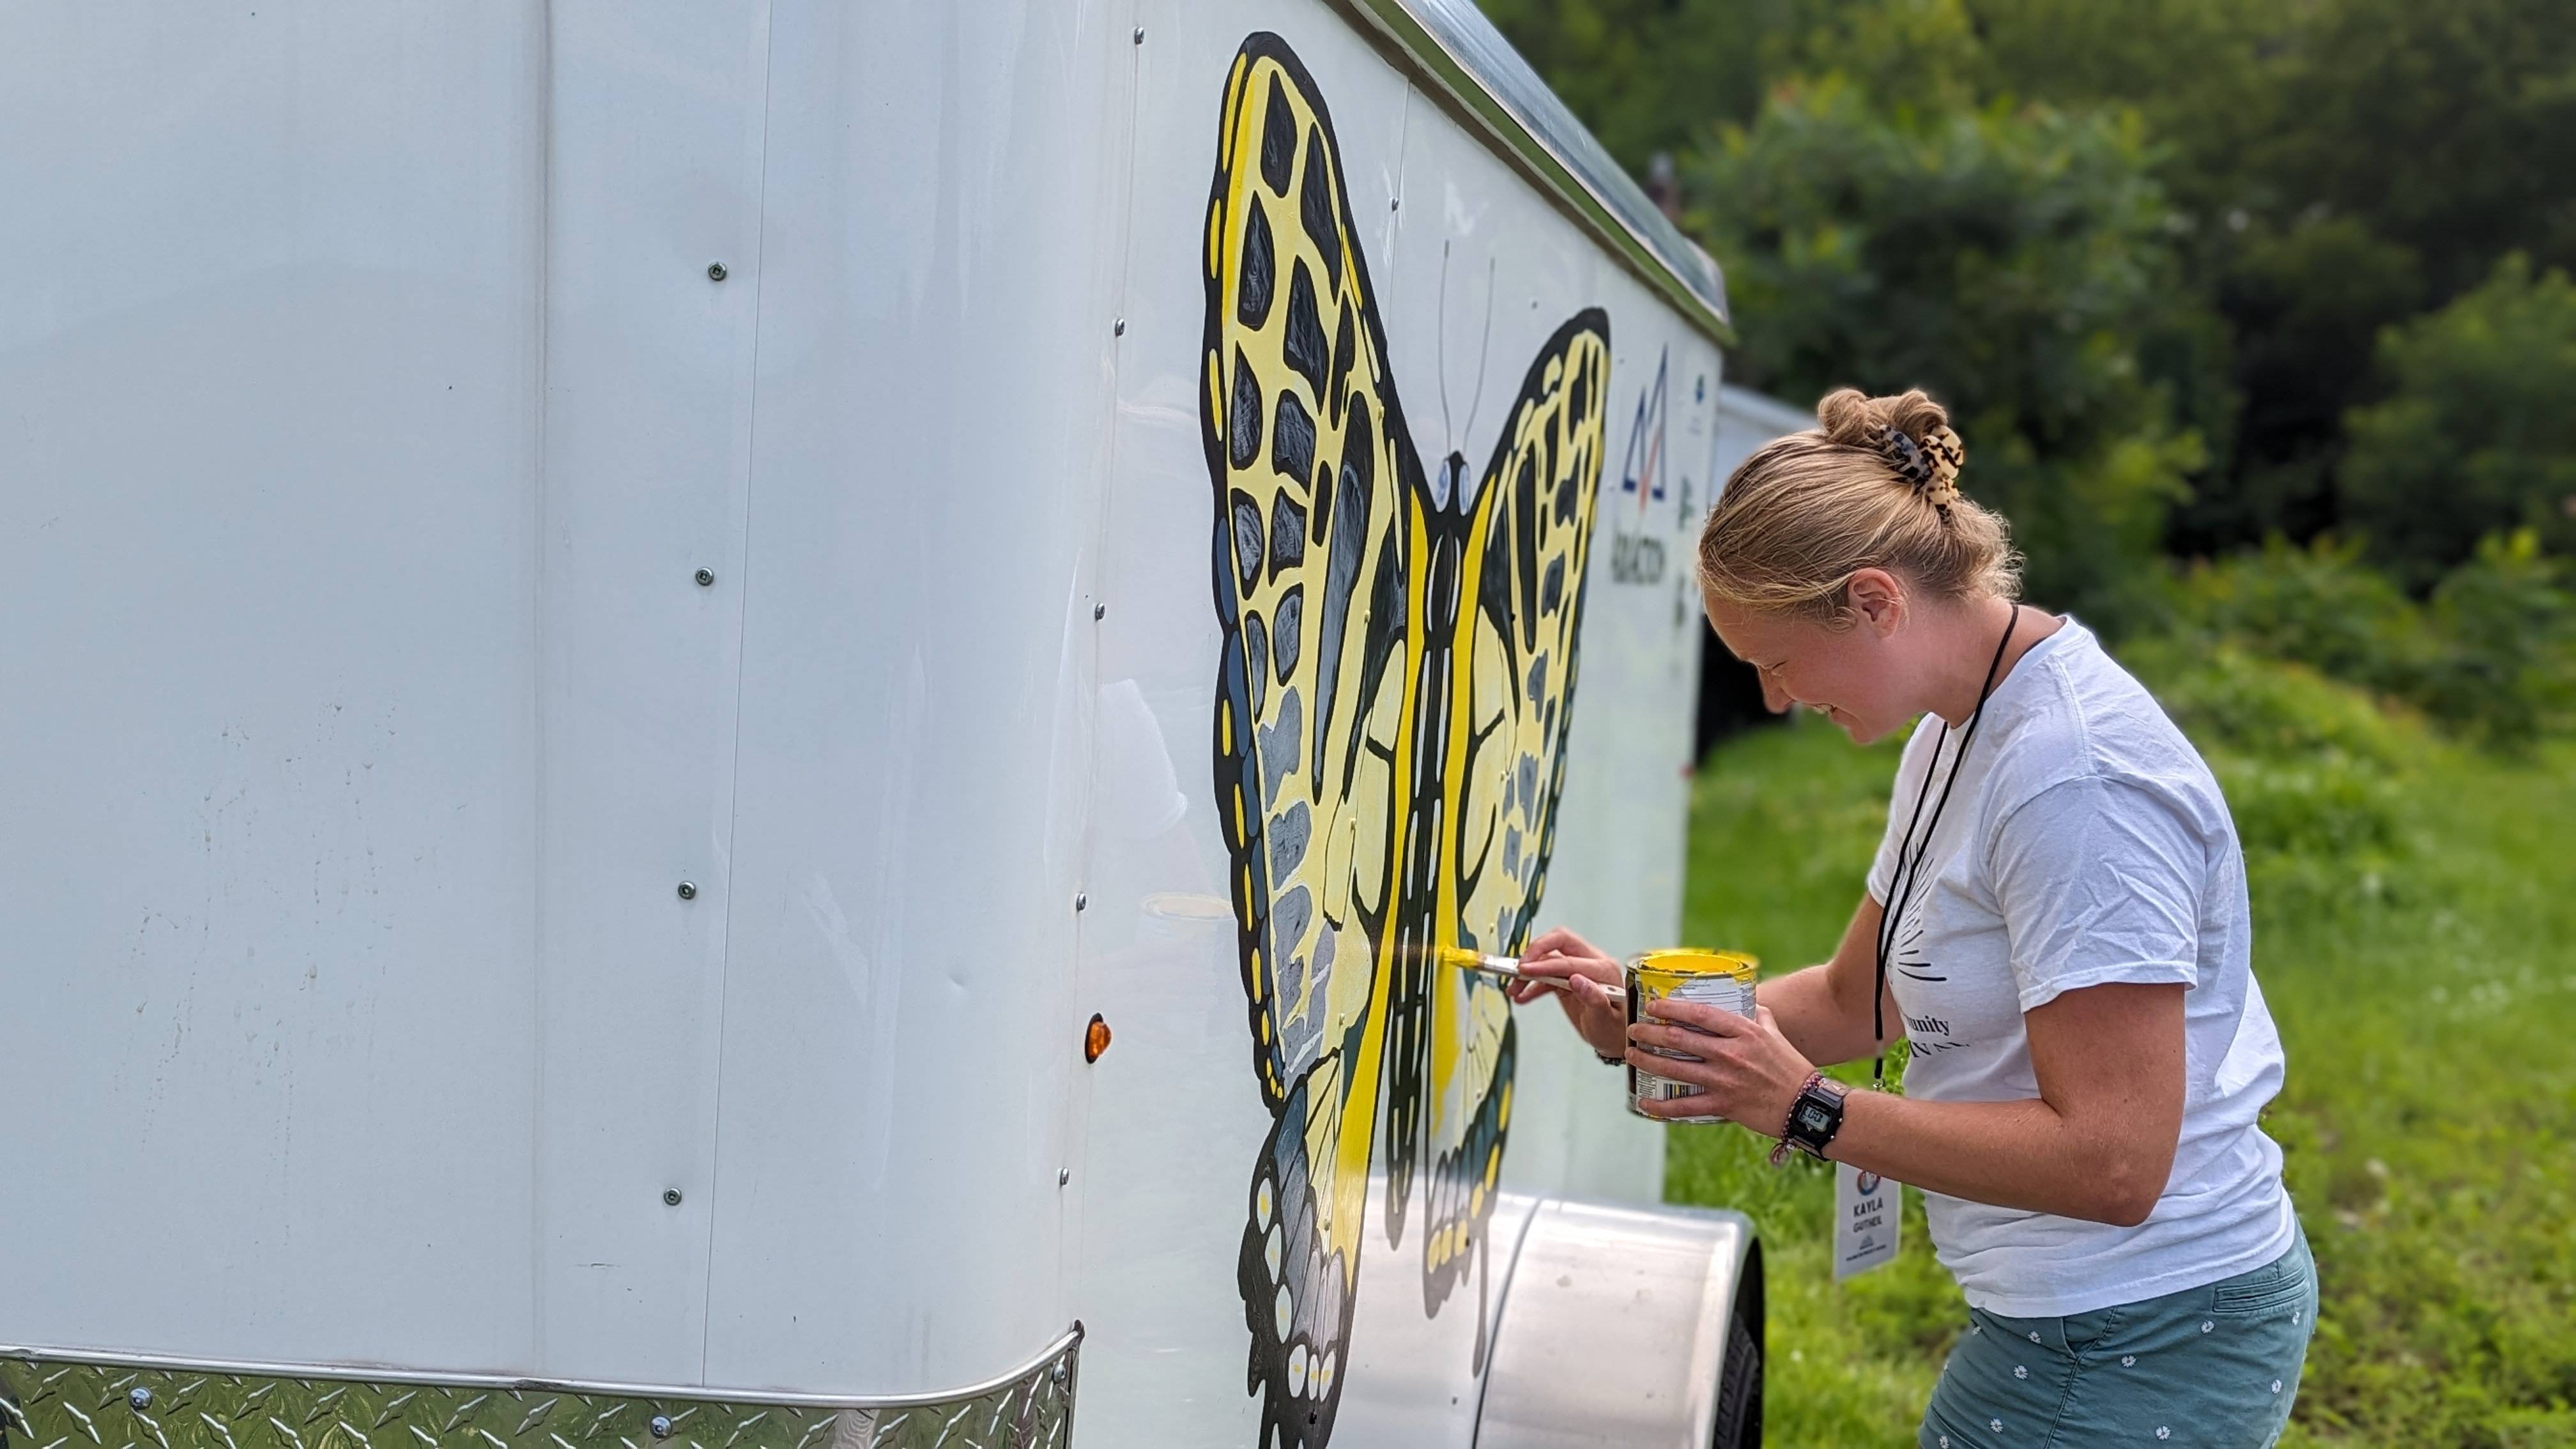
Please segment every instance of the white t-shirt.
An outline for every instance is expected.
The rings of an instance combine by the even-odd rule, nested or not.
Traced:
[[[1973,1306],[2010,1317],[2057,1317],[2176,1292],[2264,1266],[2289,1248],[2295,1231],[2278,1149],[2256,1122],[2284,1079],[2284,1051],[2250,968],[2250,923],[2242,852],[2223,796],[2205,763],[2148,692],[2104,653],[2093,635],[2070,618],[1999,680],[1911,891],[1889,958],[1889,978],[1911,1049],[1903,1087],[1908,1097],[1950,1101],[2028,1100],[2040,1096],[2022,1016],[2065,992],[2109,982],[2185,983],[2186,1095],[2173,1173],[2147,1221],[2129,1228],[1924,1193],[1935,1251]],[[1942,765],[1923,814],[1940,798],[1961,734],[1930,715],[1909,738],[1894,786],[1890,821],[1867,885],[1874,900],[1888,904],[1899,845],[1938,741]]]

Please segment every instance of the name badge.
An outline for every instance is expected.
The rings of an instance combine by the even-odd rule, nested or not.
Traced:
[[[1837,1281],[1888,1263],[1897,1257],[1902,1214],[1902,1185],[1846,1163],[1836,1163],[1834,1274]]]

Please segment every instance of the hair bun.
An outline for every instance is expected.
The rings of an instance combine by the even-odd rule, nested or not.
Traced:
[[[1849,593],[1850,580],[1862,569],[1884,569],[1927,598],[2018,598],[2019,563],[2004,519],[1956,489],[1965,451],[1942,406],[1920,390],[1878,399],[1843,388],[1818,401],[1816,429],[1779,436],[1753,450],[1730,474],[1702,524],[1697,574],[1706,596],[1755,613],[1812,620],[1839,631],[1858,620]]]
[[[1874,451],[1901,480],[1946,518],[1959,495],[1956,481],[1964,464],[1964,445],[1949,425],[1945,408],[1919,389],[1895,396],[1870,397],[1847,387],[1827,395],[1817,406],[1820,430],[1830,442]]]

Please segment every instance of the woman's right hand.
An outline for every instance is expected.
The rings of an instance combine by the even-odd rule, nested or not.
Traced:
[[[1563,990],[1529,982],[1516,983],[1509,988],[1513,1001],[1526,1004],[1542,994],[1555,994],[1573,1027],[1599,1055],[1621,1059],[1627,1051],[1624,968],[1616,961],[1572,931],[1556,927],[1534,938],[1522,955],[1519,968],[1527,976],[1566,980]]]

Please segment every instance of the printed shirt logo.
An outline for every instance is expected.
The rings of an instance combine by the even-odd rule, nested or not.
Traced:
[[[1917,981],[1944,982],[1950,979],[1945,975],[1933,973],[1933,964],[1926,953],[1922,902],[1918,899],[1909,908],[1900,932],[1892,966],[1897,973]]]
[[[1890,966],[1892,973],[1917,982],[1946,983],[1950,979],[1929,957],[1926,947],[1926,930],[1923,919],[1924,903],[1919,897],[1909,907]],[[1905,1014],[1909,1058],[1918,1059],[1970,1045],[1951,1037],[1951,1023],[1942,1016]]]

